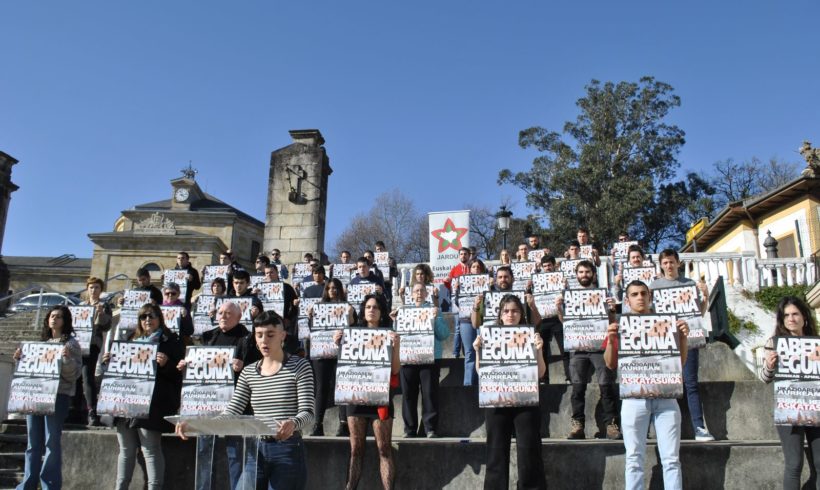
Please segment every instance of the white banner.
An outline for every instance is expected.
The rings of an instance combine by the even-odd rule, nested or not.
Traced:
[[[469,209],[464,211],[432,212],[428,214],[430,265],[433,271],[436,284],[444,281],[452,268],[459,262],[458,256],[459,250],[463,247],[469,247]]]

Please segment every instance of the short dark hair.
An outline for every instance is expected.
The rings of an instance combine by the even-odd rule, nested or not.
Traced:
[[[240,269],[233,272],[233,279],[235,280],[239,280],[250,281],[250,275],[247,271],[243,269]]]
[[[581,232],[588,234],[590,233],[588,228],[584,226],[579,226],[577,229],[576,233]]]
[[[552,255],[546,254],[542,256],[541,260],[541,264],[549,263],[556,264],[556,258]]]
[[[346,250],[342,250],[340,253],[340,255],[342,255],[346,253],[346,254],[351,255],[352,255],[350,251]]]
[[[642,287],[648,290],[649,292],[649,288],[647,284],[640,280],[633,280],[627,284],[625,289],[624,290],[625,293],[629,293],[628,292],[631,287]]]
[[[306,252],[303,256],[303,258],[307,258],[309,260],[313,259],[313,254],[309,252]]]
[[[261,313],[253,320],[252,325],[254,329],[258,327],[269,326],[279,327],[280,326],[284,328],[284,322],[282,318],[279,314],[272,310],[266,310]]]
[[[471,251],[469,247],[464,246],[459,249],[459,252],[464,251],[471,253]]]
[[[628,256],[633,252],[639,252],[642,257],[645,258],[645,253],[642,248],[638,245],[633,244],[629,246],[627,252],[627,256]]]
[[[259,254],[256,259],[257,260],[261,262],[265,265],[269,265],[270,264],[270,260],[266,255],[260,254]]]
[[[370,264],[368,260],[363,256],[359,257],[356,261],[358,263],[363,263],[369,266]]]
[[[384,242],[380,240],[379,240],[374,243],[375,247],[379,247],[386,248],[386,246]]]
[[[505,265],[498,267],[495,271],[495,276],[497,277],[499,272],[504,271],[508,272],[511,275],[513,275],[512,270],[510,266]]]
[[[571,240],[568,245],[568,247],[570,247],[574,246],[580,248],[580,242],[577,240]]]
[[[188,253],[184,251],[180,251],[176,253],[178,254],[176,255],[182,255],[187,259],[191,258],[190,257]]]
[[[148,269],[144,267],[140,267],[142,268],[137,269],[136,274],[138,278],[141,277],[149,277],[150,279],[150,273]]]
[[[576,265],[575,270],[576,274],[578,270],[581,267],[585,267],[591,270],[592,270],[594,276],[597,275],[597,271],[595,265],[589,260],[584,259],[584,260],[579,261]]]
[[[668,257],[674,257],[676,261],[680,262],[679,256],[677,251],[674,249],[670,248],[666,248],[659,253],[658,260],[659,262]]]
[[[320,264],[315,264],[317,265],[313,265],[311,272],[314,273],[321,273],[321,274],[326,276],[325,268]]]

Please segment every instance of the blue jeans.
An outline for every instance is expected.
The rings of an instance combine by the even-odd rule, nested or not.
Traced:
[[[466,345],[463,345],[464,341],[461,337],[459,330],[459,328],[454,329],[453,358],[459,358],[463,346],[465,351],[466,356]]]
[[[460,322],[456,330],[459,333],[463,343],[465,357],[464,360],[464,377],[463,382],[464,386],[469,386],[478,385],[478,375],[476,371],[476,353],[472,344],[477,336],[477,330],[468,322]]]
[[[687,355],[687,359],[683,369],[683,375],[684,389],[692,423],[695,428],[705,428],[702,407],[699,394],[698,385],[699,349],[689,349]]]
[[[225,445],[226,455],[230,485],[230,490],[235,490],[241,478],[243,465],[244,443],[243,437],[239,436],[225,436]]]
[[[148,490],[157,490],[162,488],[164,480],[165,461],[161,445],[162,435],[160,431],[128,427],[127,420],[121,420],[116,424],[117,437],[119,444],[119,452],[117,466],[117,490],[128,490],[137,460],[137,449],[141,448],[142,453],[144,457],[147,475],[147,484]]]
[[[61,465],[61,435],[65,419],[68,413],[69,405],[69,396],[64,394],[58,394],[56,398],[55,411],[54,415],[26,415],[28,444],[25,453],[25,470],[23,482],[18,485],[17,490],[36,490],[39,482],[43,490],[60,489],[62,484]]]
[[[256,490],[301,490],[306,487],[307,471],[304,445],[300,436],[295,435],[285,441],[267,440],[259,440],[258,457],[256,461]],[[254,464],[254,459],[250,457],[246,463],[246,469]]]
[[[654,423],[657,436],[657,444],[663,470],[664,490],[682,489],[682,475],[679,454],[681,427],[681,415],[676,399],[623,399],[621,409],[621,425],[625,449],[625,490],[643,490],[645,485],[644,480],[644,464],[647,440],[647,433],[650,421]]]

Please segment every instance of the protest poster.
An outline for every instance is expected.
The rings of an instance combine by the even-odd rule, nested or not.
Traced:
[[[185,359],[186,363],[183,377],[181,395],[180,415],[184,416],[205,415],[217,415],[223,412],[229,403],[234,390],[234,374],[232,366],[234,356],[235,347],[198,346],[187,346]]]
[[[216,311],[216,296],[201,294],[194,304],[193,312],[194,337],[200,337],[204,332],[213,328],[214,324],[213,320],[210,315],[211,310]]]
[[[434,212],[428,213],[429,263],[434,274],[434,280],[436,284],[443,283],[452,268],[459,263],[459,249],[470,246],[470,235],[469,231],[470,215],[469,210],[459,211]]]
[[[687,349],[700,348],[706,345],[707,333],[701,307],[701,303],[697,286],[693,283],[688,285],[659,288],[652,290],[654,308],[655,314],[671,314],[686,321],[689,329],[687,337]]]
[[[613,257],[616,261],[620,259],[621,260],[626,261],[628,258],[628,253],[629,247],[634,245],[638,245],[638,241],[624,241],[622,242],[615,242],[612,248]]]
[[[509,295],[516,295],[520,300],[526,311],[526,300],[524,291],[488,291],[484,293],[484,310],[483,325],[493,325],[498,322],[499,312],[499,306],[503,297]]]
[[[339,348],[334,339],[335,331],[348,327],[350,318],[348,313],[350,306],[348,303],[326,303],[318,302],[313,304],[313,313],[310,330],[310,359],[337,359]]]
[[[140,290],[128,289],[123,291],[123,300],[122,309],[130,309],[137,310],[144,305],[151,302],[150,290]]]
[[[593,260],[594,256],[594,249],[593,245],[589,244],[587,245],[581,245],[579,251],[579,257],[583,260]]]
[[[489,291],[491,280],[489,275],[485,274],[468,274],[457,277],[456,301],[458,308],[459,320],[463,322],[469,322],[471,318],[471,313],[475,303],[475,298],[485,292]]]
[[[94,325],[93,323],[96,306],[87,305],[79,306],[69,305],[68,307],[71,315],[72,325],[74,329],[75,336],[82,349],[82,353],[85,357],[90,354],[90,345],[93,334]]]
[[[356,275],[356,263],[339,263],[337,264],[333,264],[331,270],[332,274],[332,278],[339,279],[345,287],[349,284],[352,277]]]
[[[257,284],[257,288],[259,292],[257,296],[262,301],[264,310],[267,311],[273,311],[283,317],[284,317],[284,298],[285,286],[283,282],[279,281],[273,282],[265,282]]]
[[[207,265],[203,270],[203,289],[201,290],[211,292],[211,285],[216,278],[222,278],[226,283],[226,288],[230,271],[230,265]]]
[[[433,364],[435,360],[434,345],[435,345],[434,326],[437,313],[437,307],[427,307],[405,306],[398,309],[394,327],[396,332],[400,334],[401,338],[399,349],[400,364]]]
[[[514,262],[510,265],[513,275],[513,285],[512,289],[515,290],[525,291],[532,275],[538,271],[538,263],[531,261],[524,262]]]
[[[774,340],[774,349],[778,356],[775,373],[774,394],[775,403],[774,414],[774,424],[779,425],[787,425],[816,427],[820,426],[820,337],[810,336],[776,336]]]
[[[188,271],[184,269],[180,270],[174,269],[168,269],[163,272],[163,286],[173,283],[177,284],[180,290],[180,294],[179,298],[183,301],[185,301],[187,290],[187,279]]]
[[[340,349],[336,375],[336,385],[334,397],[336,404],[371,405],[382,406],[388,405],[393,347],[389,329],[380,328],[352,327],[344,329],[342,344]]]
[[[576,274],[575,270],[577,266],[583,259],[563,259],[558,263],[560,272],[562,272],[564,276],[567,280],[568,287],[576,289],[580,287],[580,284],[578,283]]]
[[[644,283],[648,286],[651,286],[652,281],[656,278],[657,273],[654,267],[631,267],[627,266],[623,268],[622,275],[624,288],[631,282],[636,280]]]
[[[103,376],[98,399],[97,410],[98,414],[108,414],[116,417],[137,418],[147,418],[149,411],[155,382],[157,365],[156,360],[158,345],[153,343],[114,341],[109,350],[110,358]]]
[[[621,315],[619,322],[618,369],[621,398],[679,398],[683,396],[683,384],[681,354],[675,315],[662,315],[658,314],[640,315]]]
[[[366,296],[370,294],[376,294],[376,283],[359,283],[357,284],[349,284],[347,288],[347,298],[349,303],[357,310]]]
[[[310,263],[302,262],[294,264],[291,270],[292,271],[292,275],[291,279],[293,284],[297,284],[303,281],[312,279],[312,268]]]
[[[383,273],[386,277],[389,273],[389,252],[374,252],[374,263]]]
[[[179,335],[182,319],[186,312],[185,307],[177,305],[178,306],[160,306],[164,318],[165,324],[169,329]]]
[[[250,275],[250,283],[249,288],[252,290],[258,287],[258,285],[264,282],[266,278],[267,277],[263,274],[252,274],[254,275]]]
[[[310,338],[310,322],[308,314],[310,307],[319,302],[322,298],[301,298],[299,303],[298,328],[298,339],[302,340]]]
[[[558,314],[556,303],[556,298],[562,294],[566,282],[563,273],[559,272],[534,273],[531,279],[533,284],[533,295],[535,303],[539,313],[543,318],[554,317]]]
[[[20,360],[16,362],[9,394],[7,408],[10,413],[41,415],[47,415],[54,414],[59,385],[64,344],[51,342],[22,342],[20,346],[21,352]]]
[[[479,334],[482,340],[479,356],[479,407],[496,407],[535,406],[539,403],[537,358],[534,347],[534,330],[532,326],[522,325],[493,325],[480,327]]]
[[[533,261],[540,264],[541,260],[546,253],[544,249],[537,249],[533,250],[529,250],[527,254],[527,258],[529,261]]]
[[[402,299],[402,305],[411,305],[415,302],[412,297],[412,292],[414,285],[408,285],[404,287],[404,293]],[[426,299],[428,301],[433,302],[433,293],[438,289],[436,285],[430,284],[424,286],[427,292]]]
[[[217,297],[215,303],[216,308],[218,311],[224,302],[231,302],[235,304],[239,307],[241,313],[240,322],[249,325],[252,320],[251,311],[253,304],[253,297],[244,296],[240,297]]]
[[[606,288],[586,288],[584,289],[568,289],[563,292],[563,304],[564,348],[569,351],[601,351],[603,341],[606,336],[606,331],[609,323],[608,318],[608,307],[606,303]]]

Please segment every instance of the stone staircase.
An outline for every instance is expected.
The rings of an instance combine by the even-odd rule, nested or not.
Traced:
[[[25,421],[16,420],[14,421],[7,421],[0,425],[0,489],[13,489],[22,481],[24,468],[24,461],[27,439]]]
[[[34,341],[39,340],[40,330],[40,326],[35,326],[37,314],[36,310],[31,310],[18,313],[8,314],[0,317],[0,356],[11,355],[21,341]],[[41,322],[44,314],[48,310],[44,309],[41,312]]]

